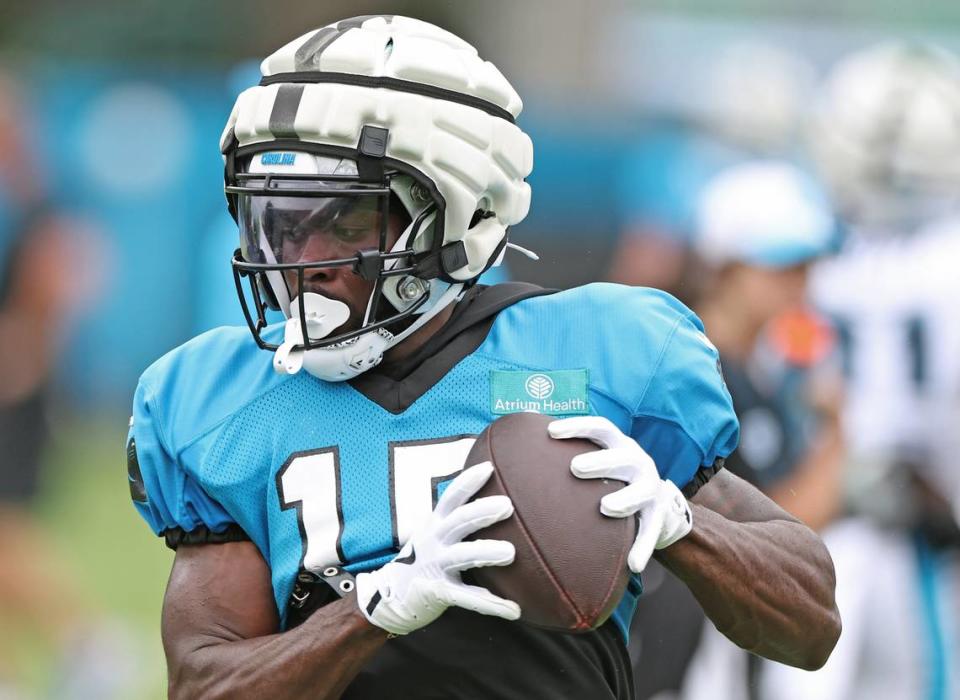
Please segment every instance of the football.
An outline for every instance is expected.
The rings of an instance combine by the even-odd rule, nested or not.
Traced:
[[[468,571],[465,578],[521,605],[522,622],[557,631],[582,632],[597,628],[609,617],[623,596],[629,577],[627,555],[636,535],[635,518],[608,518],[601,514],[599,507],[601,497],[624,486],[622,482],[606,479],[577,479],[569,469],[573,456],[600,448],[585,439],[555,440],[548,435],[547,426],[555,418],[535,413],[515,413],[497,419],[480,434],[466,461],[467,466],[490,460],[495,472],[476,497],[504,494],[513,499],[515,515],[476,533],[473,538],[505,539],[516,545],[516,560],[506,567],[483,567]]]

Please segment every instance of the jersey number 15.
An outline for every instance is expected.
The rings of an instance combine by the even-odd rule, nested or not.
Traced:
[[[343,501],[339,447],[327,447],[292,454],[277,473],[277,484],[281,510],[296,508],[301,534],[305,543],[303,567],[317,572],[327,566],[346,563],[341,544],[343,529]],[[475,436],[460,435],[432,440],[393,442],[388,444],[391,526],[394,548],[400,548],[426,519],[434,508],[442,486],[462,470],[466,458],[475,441]]]

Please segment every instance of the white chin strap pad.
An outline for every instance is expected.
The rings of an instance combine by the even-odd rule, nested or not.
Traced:
[[[349,380],[374,367],[380,363],[394,336],[384,329],[378,329],[331,347],[316,349],[298,353],[301,357],[300,363],[307,372],[321,380],[335,382]]]
[[[296,347],[304,343],[304,335],[300,320],[299,297],[291,302],[285,329],[284,341],[274,355],[273,366],[278,373],[292,375],[304,368],[311,374],[327,381],[343,381],[355,376],[379,363],[393,336],[385,331],[375,331],[330,347],[306,351]],[[304,293],[303,300],[308,337],[314,341],[327,337],[349,319],[349,307],[342,302],[313,293]]]

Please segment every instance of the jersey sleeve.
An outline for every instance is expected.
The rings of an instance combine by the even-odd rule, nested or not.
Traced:
[[[633,414],[631,434],[653,458],[663,478],[673,481],[689,497],[721,467],[725,458],[736,448],[739,437],[739,426],[731,397],[723,378],[718,351],[706,337],[701,321],[690,311],[677,320],[664,343],[655,368]]]
[[[180,464],[175,448],[165,439],[161,409],[149,385],[142,378],[135,395],[127,445],[128,477],[131,497],[137,510],[156,534],[165,537],[168,545],[175,549],[180,543],[197,543],[246,539],[240,527],[223,507],[206,493],[202,487]]]

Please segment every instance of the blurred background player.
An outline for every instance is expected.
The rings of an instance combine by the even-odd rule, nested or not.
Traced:
[[[698,199],[695,249],[703,262],[706,279],[697,309],[720,352],[724,375],[742,425],[741,443],[726,466],[770,495],[783,507],[818,531],[836,518],[842,507],[841,484],[844,445],[839,416],[841,404],[840,378],[836,368],[833,330],[808,304],[808,277],[811,266],[834,250],[839,238],[837,223],[825,194],[811,177],[788,162],[768,160],[743,163],[722,171],[708,183]],[[728,643],[712,626],[707,626],[685,682],[682,697],[691,700],[721,697],[730,700],[750,700],[757,681],[761,661]]]
[[[16,665],[24,638],[38,637],[60,660],[50,691],[63,698],[110,697],[124,685],[124,633],[100,622],[70,582],[71,573],[32,510],[40,484],[42,463],[49,436],[50,383],[70,317],[81,307],[90,302],[96,282],[85,246],[95,242],[90,233],[81,231],[79,223],[58,212],[46,197],[23,126],[29,123],[28,112],[13,81],[0,74],[0,633],[0,697],[16,697]]]
[[[781,505],[815,529],[822,529],[839,511],[839,465],[843,453],[838,416],[840,408],[839,376],[832,371],[833,331],[810,307],[807,299],[808,277],[811,265],[834,250],[838,240],[837,224],[825,195],[808,175],[784,161],[754,161],[731,167],[711,180],[700,195],[695,246],[706,268],[704,292],[696,306],[720,352],[725,378],[744,428],[739,447],[726,466],[775,498]]]
[[[844,614],[844,635],[830,663],[817,674],[793,674],[771,666],[765,680],[766,698],[882,698],[889,700],[960,698],[960,577],[958,573],[960,471],[956,459],[960,429],[960,125],[960,75],[955,57],[938,46],[890,42],[867,48],[840,61],[827,77],[814,117],[812,144],[815,156],[850,232],[840,255],[819,265],[813,274],[812,297],[836,322],[846,380],[846,400],[843,417],[850,450],[845,479],[849,518],[823,533],[837,563],[838,595]]]
[[[722,170],[707,182],[697,201],[694,245],[704,274],[697,310],[720,353],[724,376],[741,424],[741,442],[725,466],[769,494],[784,508],[817,530],[832,520],[840,509],[840,488],[843,445],[839,423],[840,396],[839,379],[833,367],[833,334],[828,324],[809,308],[806,296],[810,264],[835,249],[837,225],[825,195],[808,175],[783,160],[748,161]],[[678,690],[684,685],[684,698],[746,698],[759,670],[758,659],[738,649],[698,615],[675,579],[658,571],[644,576],[645,590],[635,631],[640,637],[634,669],[640,697],[649,697],[652,690]],[[678,673],[670,684],[651,689],[650,669],[667,667]]]

